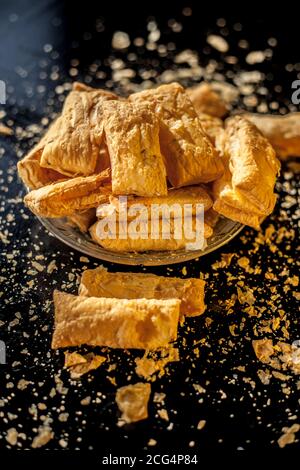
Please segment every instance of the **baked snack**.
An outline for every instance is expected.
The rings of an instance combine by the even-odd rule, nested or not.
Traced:
[[[55,121],[50,127],[46,135],[41,139],[39,143],[35,145],[25,157],[18,162],[17,166],[19,175],[22,180],[26,186],[30,189],[37,189],[42,187],[50,183],[61,180],[67,179],[67,177],[58,172],[53,169],[43,168],[40,163],[42,153],[47,141],[53,137],[51,137],[55,132]]]
[[[163,85],[155,89],[144,91],[130,95],[129,99],[133,102],[138,102],[146,104],[153,110],[160,120],[160,140],[161,150],[165,160],[168,179],[173,187],[179,187],[212,181],[221,175],[223,171],[223,167],[222,162],[208,137],[203,130],[196,112],[186,92],[182,86],[177,83],[172,83],[167,85]]]
[[[213,206],[213,201],[206,188],[202,186],[190,186],[177,189],[170,188],[166,196],[148,198],[150,197],[128,197],[124,203],[118,198],[110,196],[109,200],[109,204],[100,205],[97,209],[97,217],[102,217],[113,214],[115,212],[120,218],[125,213],[128,220],[133,219],[136,214],[134,214],[134,207],[138,208],[139,205],[146,207],[151,212],[151,216],[161,217],[163,207],[173,209],[172,214],[174,216],[183,214],[183,208],[186,212],[188,208],[187,204],[192,205],[188,213],[191,215],[196,213],[197,205],[203,204],[203,210],[206,211]]]
[[[123,195],[132,194],[143,196],[162,196],[167,194],[166,172],[160,149],[159,140],[159,127],[158,120],[153,112],[146,107],[138,103],[120,102],[115,101],[103,105],[104,113],[104,127],[107,145],[110,157],[112,174],[112,190],[113,194]]]
[[[274,189],[276,176],[280,169],[280,164],[276,157],[274,150],[268,141],[253,124],[243,117],[237,116],[227,121],[224,136],[222,140],[223,149],[222,153],[226,170],[221,178],[213,182],[213,191],[215,199],[213,210],[227,217],[258,229],[264,218],[273,211],[276,200]]]
[[[216,142],[220,135],[220,134],[224,132],[224,128],[223,121],[220,119],[216,117],[203,113],[198,113],[198,115],[201,125],[203,129],[210,139],[215,146],[216,146]]]
[[[32,191],[24,197],[24,203],[29,207],[31,211],[40,216],[45,217],[61,217],[73,215],[75,211],[80,211],[95,207],[99,204],[108,200],[108,197],[111,192],[110,177],[110,172],[107,170],[101,173],[87,177],[79,177],[60,182],[54,183]]]
[[[52,349],[77,346],[84,344],[95,346],[105,346],[113,348],[155,349],[167,346],[169,342],[174,341],[177,337],[180,303],[179,299],[159,300],[138,299],[130,300],[76,296],[55,290],[54,295],[55,319],[55,327],[52,340]]]
[[[228,110],[227,104],[225,102],[220,96],[219,94],[214,91],[209,83],[203,82],[198,85],[187,89],[190,98],[197,112],[201,113],[205,113],[212,116],[220,118],[227,114]]]
[[[93,240],[108,251],[123,252],[165,251],[184,249],[192,250],[204,248],[206,239],[212,236],[213,229],[204,222],[202,227],[200,219],[197,227],[195,217],[185,218],[187,230],[192,231],[191,235],[187,236],[182,220],[178,218],[170,219],[170,224],[167,220],[165,223],[160,219],[148,220],[146,219],[138,220],[132,228],[131,224],[135,221],[128,223],[120,221],[113,216],[111,219],[106,218],[105,224],[101,219],[92,226],[89,231]],[[134,236],[137,232],[138,237]],[[104,235],[107,231],[108,235]],[[111,220],[112,224],[108,221]]]
[[[195,316],[200,315],[205,312],[204,295],[205,280],[193,278],[187,278],[183,279],[174,277],[166,277],[143,273],[118,272],[114,273],[110,273],[103,266],[98,268],[85,270],[82,275],[79,290],[79,295],[91,297],[104,297],[109,298],[132,299],[142,298],[149,299],[167,299],[176,298],[181,300],[180,309],[180,313],[186,316]]]
[[[257,127],[270,142],[273,146],[277,154],[280,159],[285,159],[290,156],[300,156],[300,113],[290,113],[286,115],[272,115],[250,114],[246,114],[245,117],[257,126]]]
[[[88,232],[89,227],[96,221],[96,210],[95,208],[92,208],[81,211],[77,211],[67,217],[68,222],[71,226],[75,226],[79,228],[80,231],[84,233]]]
[[[100,89],[101,90],[83,91],[72,90],[66,98],[62,112],[56,121],[52,133],[51,138],[47,137],[46,144],[41,155],[41,165],[42,167],[55,169],[61,173],[69,176],[80,175],[91,175],[95,170],[99,155],[99,150],[103,137],[102,107],[104,102],[110,100],[116,100],[118,96]]]
[[[130,423],[140,421],[146,419],[148,416],[148,404],[151,392],[151,385],[148,383],[144,383],[140,382],[133,385],[128,385],[121,387],[117,390],[116,397],[116,402],[120,411],[122,412],[121,416],[121,420],[126,423]]]
[[[238,89],[234,86],[228,83],[212,81],[211,83],[204,82],[186,89],[195,108],[198,113],[204,113],[217,118],[223,118],[231,108],[233,103],[237,100],[239,93]]]

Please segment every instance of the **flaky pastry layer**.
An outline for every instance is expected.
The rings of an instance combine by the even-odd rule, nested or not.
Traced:
[[[196,316],[201,314],[205,311],[204,294],[205,281],[194,278],[187,278],[183,279],[174,277],[166,277],[143,273],[118,272],[114,273],[109,272],[104,268],[100,267],[92,270],[87,270],[83,272],[79,289],[79,295],[91,297],[101,297],[127,299],[143,298],[148,299],[167,299],[176,298],[181,300],[180,313],[189,316]]]
[[[163,300],[145,299],[136,299],[132,300],[76,296],[55,290],[54,295],[55,319],[55,327],[52,340],[52,349],[77,346],[84,344],[95,346],[105,346],[113,348],[138,349],[154,349],[165,347],[177,338],[177,333],[180,305],[180,300],[176,299]]]

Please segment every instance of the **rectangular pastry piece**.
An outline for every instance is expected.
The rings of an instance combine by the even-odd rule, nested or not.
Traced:
[[[61,173],[69,176],[80,175],[91,175],[95,170],[99,155],[99,150],[103,136],[102,108],[104,103],[109,100],[116,100],[117,96],[109,92],[103,90],[83,91],[72,90],[65,100],[64,106],[61,114],[56,121],[54,131],[50,139],[48,138],[41,155],[41,166],[47,168],[52,168]]]
[[[226,169],[222,177],[213,183],[213,189],[215,200],[213,208],[219,213],[227,217],[258,229],[264,218],[272,212],[276,201],[274,190],[276,176],[280,169],[280,164],[276,157],[274,150],[268,141],[253,124],[242,117],[237,116],[228,120],[222,141],[223,145],[223,156]]]
[[[131,299],[133,300],[76,296],[55,290],[54,295],[55,319],[55,327],[52,340],[52,349],[67,347],[78,346],[85,344],[95,346],[105,346],[113,348],[138,349],[154,349],[165,347],[177,338],[177,334],[180,305],[180,300],[176,299],[162,300]]]
[[[246,114],[245,117],[257,126],[257,127],[270,142],[274,148],[279,158],[284,159],[290,156],[300,156],[300,113],[295,113],[279,116],[281,115],[270,115],[250,114]]]
[[[32,191],[25,196],[24,201],[31,211],[40,216],[45,217],[61,217],[73,215],[75,211],[80,211],[95,207],[102,203],[106,202],[111,193],[110,176],[110,171],[107,170],[102,173],[85,177],[77,177],[65,181],[54,183]]]
[[[174,277],[166,277],[143,273],[118,272],[114,273],[109,272],[104,268],[100,267],[92,270],[87,270],[83,272],[79,289],[79,295],[91,297],[101,297],[127,299],[143,298],[148,299],[167,299],[176,298],[181,300],[180,313],[187,316],[195,316],[200,315],[205,311],[204,294],[205,281],[194,278],[187,278],[183,279]]]
[[[164,157],[169,181],[175,187],[179,187],[212,181],[221,175],[223,171],[223,167],[222,162],[214,148],[212,143],[203,130],[196,112],[186,92],[182,86],[176,83],[164,85],[152,90],[147,90],[130,95],[129,99],[133,102],[138,102],[147,104],[153,110],[160,120],[160,138],[161,150]]]
[[[155,220],[154,228],[151,233],[151,221],[142,219],[141,228],[137,227],[138,237],[132,236],[131,225],[132,221],[123,224],[117,220],[115,231],[103,226],[102,219],[95,223],[89,230],[93,240],[101,246],[109,251],[124,252],[166,251],[183,249],[192,250],[204,248],[206,239],[212,236],[213,230],[205,221],[202,227],[199,220],[199,233],[195,232],[198,228],[196,224],[196,217],[185,219],[187,230],[192,230],[192,236],[187,236],[184,230],[184,225],[180,219],[170,219],[170,224],[163,224],[160,219]],[[104,236],[103,232],[108,231],[109,236]],[[122,235],[127,233],[127,239]]]
[[[145,106],[133,103],[118,101],[104,104],[104,127],[107,144],[111,162],[112,180],[112,190],[114,194],[121,195],[134,194],[140,196],[162,196],[167,194],[166,171],[160,149],[159,138],[159,123],[154,113]]]
[[[181,214],[183,215],[183,210],[187,210],[188,206],[183,205],[191,205],[190,214],[195,214],[196,212],[197,204],[203,204],[203,210],[206,211],[212,207],[213,203],[212,199],[207,190],[201,186],[190,186],[177,189],[169,189],[169,190],[166,196],[158,197],[128,197],[125,203],[122,203],[118,197],[110,196],[110,200],[109,204],[97,207],[97,217],[103,217],[114,212],[120,215],[125,212],[128,220],[134,218],[134,208],[138,208],[139,205],[146,207],[148,212],[153,216],[161,214],[162,207],[167,207],[171,210],[173,207],[172,215]]]

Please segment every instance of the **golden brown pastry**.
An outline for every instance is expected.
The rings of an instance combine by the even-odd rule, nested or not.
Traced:
[[[61,173],[69,176],[80,175],[91,175],[95,170],[99,155],[99,149],[102,142],[103,134],[103,103],[109,100],[116,100],[118,96],[100,89],[91,91],[80,91],[72,90],[66,98],[62,112],[55,123],[51,138],[47,137],[47,140],[41,156],[41,166],[47,168],[52,168]]]
[[[209,83],[203,82],[194,87],[188,88],[187,91],[192,102],[197,112],[201,113],[205,113],[212,116],[220,118],[227,114],[228,110],[227,104],[225,102],[220,96],[219,94],[214,91]]]
[[[178,299],[159,300],[139,299],[130,300],[76,296],[62,292],[54,291],[55,327],[52,340],[52,349],[67,347],[78,346],[85,344],[95,346],[105,346],[113,348],[138,349],[155,349],[167,346],[169,342],[174,341],[177,337],[180,303]]]
[[[273,146],[279,158],[283,159],[283,160],[290,156],[300,156],[300,113],[291,113],[282,116],[275,115],[246,114],[245,117],[257,126],[257,127],[270,142]]]
[[[198,113],[198,116],[202,127],[205,132],[211,140],[216,147],[216,142],[220,135],[220,134],[224,132],[223,121],[220,119],[216,117],[203,113]]]
[[[215,227],[217,223],[219,218],[219,214],[212,208],[211,208],[204,214],[205,223],[212,228],[214,228]]]
[[[164,85],[152,90],[147,90],[130,95],[129,98],[132,102],[138,102],[147,104],[155,113],[160,118],[160,138],[161,150],[165,160],[168,178],[173,187],[179,187],[212,181],[221,175],[223,171],[223,167],[222,162],[209,139],[203,130],[196,112],[186,92],[182,86],[177,83],[173,83],[168,85]]]
[[[90,209],[79,211],[74,212],[72,215],[68,216],[68,223],[73,226],[78,227],[80,231],[84,233],[88,232],[89,227],[96,221],[96,209],[94,208],[90,208]]]
[[[136,214],[132,214],[130,209],[133,210],[133,206],[137,207],[141,205],[145,206],[151,215],[161,216],[161,205],[167,206],[171,211],[172,205],[174,209],[172,213],[173,216],[184,214],[184,205],[190,204],[193,206],[189,212],[190,215],[195,214],[197,208],[196,204],[203,204],[203,210],[206,211],[212,207],[213,203],[212,199],[207,190],[201,186],[190,186],[177,189],[169,189],[167,196],[148,198],[150,197],[128,197],[125,204],[118,198],[110,195],[110,203],[97,207],[97,217],[102,217],[115,212],[121,217],[122,211],[125,212],[128,220],[133,219]]]
[[[113,101],[103,105],[104,113],[104,125],[106,140],[111,161],[112,179],[112,190],[114,194],[122,195],[133,194],[141,196],[162,196],[167,194],[166,172],[160,149],[159,140],[159,124],[155,114],[146,107],[135,103]]]
[[[117,390],[116,397],[116,402],[121,413],[121,420],[128,424],[129,423],[137,422],[148,418],[148,404],[151,392],[151,385],[148,383],[144,383],[140,382],[133,385],[129,385],[121,387]]]
[[[280,169],[280,164],[276,157],[274,150],[268,141],[253,124],[243,117],[236,117],[228,119],[223,140],[223,154],[226,170],[221,178],[213,183],[213,189],[215,200],[213,208],[219,213],[231,219],[258,229],[264,218],[273,211],[276,200],[274,189],[276,176]]]
[[[99,297],[129,299],[141,298],[150,299],[168,299],[175,298],[181,300],[180,313],[189,316],[197,316],[205,312],[204,295],[205,280],[193,278],[187,278],[183,279],[174,277],[166,277],[143,273],[118,272],[114,273],[110,273],[103,266],[95,269],[90,269],[83,272],[79,289],[79,295],[91,297]]]
[[[110,171],[107,170],[99,174],[86,177],[79,177],[60,182],[54,183],[32,191],[25,196],[24,201],[31,211],[40,216],[45,217],[61,217],[73,215],[75,211],[82,211],[96,206],[107,201],[111,192],[110,177]]]
[[[170,219],[170,230],[168,230],[161,220],[155,220],[156,224],[151,233],[151,223],[146,220],[142,220],[143,227],[136,229],[140,238],[135,238],[132,234],[130,225],[131,221],[128,224],[120,222],[116,224],[116,231],[108,229],[102,225],[100,220],[90,227],[90,233],[93,240],[101,246],[109,251],[124,252],[164,251],[184,249],[203,249],[205,240],[211,236],[214,230],[204,222],[202,232],[200,223],[200,233],[195,232],[197,229],[195,217],[188,218],[187,225],[187,229],[191,228],[193,232],[190,238],[186,236],[181,219]],[[103,237],[102,232],[109,232],[109,236]],[[122,235],[127,233],[127,239]]]
[[[19,175],[22,180],[26,186],[30,189],[37,189],[50,183],[67,178],[66,176],[52,169],[45,168],[41,167],[40,162],[42,153],[45,146],[48,140],[51,140],[52,136],[56,134],[56,121],[54,121],[47,132],[42,138],[38,144],[36,144],[24,158],[18,162],[17,166]]]

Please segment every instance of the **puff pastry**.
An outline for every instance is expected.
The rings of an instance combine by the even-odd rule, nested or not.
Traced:
[[[75,211],[85,210],[96,206],[108,200],[109,194],[111,193],[110,176],[109,169],[99,174],[86,177],[79,177],[60,182],[54,183],[32,191],[25,196],[24,201],[32,212],[43,217],[61,217],[73,215]]]
[[[133,252],[156,251],[166,251],[184,249],[186,249],[190,244],[195,243],[195,249],[201,249],[202,247],[197,242],[201,239],[200,235],[190,238],[192,239],[187,238],[183,232],[181,223],[180,225],[180,229],[181,238],[175,238],[174,229],[175,224],[174,219],[171,219],[170,224],[170,233],[164,230],[164,226],[160,223],[158,232],[155,239],[151,233],[151,223],[148,222],[147,227],[147,231],[143,232],[141,231],[139,238],[132,238],[129,233],[127,239],[120,237],[119,225],[117,225],[117,234],[113,233],[111,237],[103,237],[99,236],[98,224],[102,221],[99,221],[92,225],[89,231],[93,240],[105,249],[118,252]],[[204,222],[204,231],[203,236],[205,240],[213,235],[213,230],[209,225]],[[195,234],[196,226],[195,217],[193,217],[191,222],[192,228]],[[126,225],[122,229],[125,233],[127,225]]]
[[[75,212],[67,218],[70,225],[72,225],[78,227],[80,231],[84,233],[88,232],[89,227],[96,221],[96,210],[95,208],[91,208],[89,209]]]
[[[100,267],[92,270],[87,270],[83,272],[79,289],[79,295],[91,297],[97,297],[133,299],[137,298],[154,299],[167,299],[176,298],[181,300],[180,309],[180,313],[189,316],[197,316],[205,312],[204,295],[205,280],[193,278],[188,278],[184,279],[173,277],[166,277],[143,273],[118,272],[114,273],[110,273],[104,268]]]
[[[56,121],[54,121],[47,132],[42,138],[38,144],[36,144],[24,158],[18,162],[17,166],[19,175],[26,186],[30,189],[37,189],[48,184],[62,179],[66,179],[66,176],[52,169],[45,168],[41,167],[40,161],[43,150],[48,140],[50,140],[56,134]]]
[[[126,214],[128,220],[132,219],[134,215],[130,215],[130,208],[131,208],[140,204],[146,207],[150,211],[151,209],[151,216],[160,215],[159,206],[163,204],[167,206],[171,209],[171,206],[176,205],[180,206],[180,213],[179,215],[183,213],[184,205],[191,203],[192,207],[189,215],[196,214],[196,204],[202,204],[205,212],[212,207],[213,203],[212,199],[207,190],[201,186],[190,186],[177,189],[169,189],[167,196],[149,198],[147,197],[128,197],[126,203],[127,208],[120,203],[120,199],[110,195],[110,203],[97,207],[97,217],[103,217],[113,213],[115,211],[119,216],[122,209],[128,212]],[[177,213],[175,209],[172,215],[176,216]],[[158,205],[156,210],[154,205]]]
[[[122,195],[133,194],[141,196],[162,196],[167,194],[166,172],[160,149],[159,140],[159,125],[155,114],[145,107],[138,104],[119,101],[103,104],[104,114],[104,124],[105,134],[111,162],[112,178],[112,189],[113,193]]]
[[[276,157],[274,150],[267,140],[253,124],[243,117],[237,116],[228,120],[223,139],[223,154],[226,170],[221,178],[213,183],[213,189],[215,200],[213,208],[219,213],[227,217],[258,229],[263,219],[272,212],[276,201],[276,196],[273,192],[277,174],[280,169],[280,164]]]
[[[187,89],[190,98],[197,112],[201,113],[205,113],[212,116],[220,118],[224,117],[228,112],[228,107],[226,103],[222,98],[217,92],[213,90],[212,86],[209,83],[203,82],[198,85]]]
[[[46,144],[41,155],[41,166],[47,168],[51,168],[56,170],[63,174],[70,176],[79,175],[91,175],[95,170],[99,154],[99,149],[103,136],[102,107],[104,102],[110,100],[116,100],[117,96],[109,92],[103,90],[85,91],[72,90],[66,98],[62,112],[55,123],[54,132],[52,128],[52,136],[47,138]]]
[[[147,90],[130,95],[129,99],[134,102],[139,102],[147,104],[156,114],[160,120],[160,138],[161,150],[164,157],[169,181],[175,187],[179,187],[212,181],[221,175],[223,171],[223,167],[222,162],[209,139],[203,130],[196,112],[186,92],[182,86],[176,83],[164,85],[152,90]]]
[[[270,142],[273,146],[279,158],[284,159],[290,156],[300,156],[300,113],[290,113],[283,116],[275,115],[246,114],[245,117],[257,126],[257,127]]]
[[[138,349],[155,349],[167,346],[169,342],[174,341],[177,337],[180,303],[178,299],[159,300],[151,299],[136,299],[132,300],[76,296],[62,292],[54,291],[55,327],[52,340],[52,349],[77,346],[84,344],[95,346],[105,346],[113,348]]]
[[[216,143],[220,136],[224,131],[223,122],[222,120],[216,117],[203,113],[198,113],[198,116],[202,127],[205,132],[209,137],[216,147]]]

